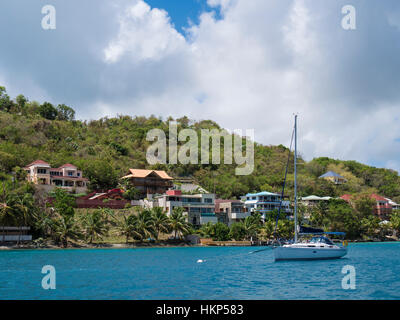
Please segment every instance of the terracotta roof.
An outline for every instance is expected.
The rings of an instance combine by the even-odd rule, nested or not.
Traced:
[[[67,163],[68,164],[65,164],[59,167],[59,169],[67,167],[77,168],[75,165]]]
[[[374,200],[387,202],[389,201],[385,198],[376,194],[371,194],[371,198],[376,199]]]
[[[50,166],[50,164],[42,160],[37,160],[27,165],[26,167],[29,167],[35,165],[45,165]]]
[[[370,197],[372,199],[379,201],[390,202],[385,198],[376,194],[371,194]],[[346,195],[342,195],[340,198],[346,201],[352,200],[351,199],[352,196],[348,194],[344,194]]]
[[[340,198],[346,201],[350,201],[351,197],[351,195],[347,194],[343,195],[340,197]]]
[[[155,170],[135,169],[129,169],[129,170],[131,174],[124,177],[122,178],[144,178],[154,172],[156,174],[162,179],[173,180],[173,178],[168,175],[165,171]]]

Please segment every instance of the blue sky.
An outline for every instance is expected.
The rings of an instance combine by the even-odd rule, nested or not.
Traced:
[[[305,159],[323,156],[362,162],[400,170],[400,150],[398,146],[400,109],[400,2],[396,0],[369,1],[352,0],[357,19],[357,30],[342,29],[342,7],[349,4],[348,0],[83,0],[1,0],[0,5],[0,28],[4,31],[0,47],[0,85],[5,86],[11,98],[23,92],[30,100],[64,103],[73,107],[79,119],[96,119],[117,114],[171,116],[177,118],[185,115],[196,120],[211,119],[228,129],[255,129],[255,140],[266,145],[288,144],[294,112],[299,113],[299,149]],[[42,30],[41,25],[41,8],[48,3],[55,6],[57,14],[56,30]]]
[[[205,11],[210,11],[211,9],[207,4],[207,0],[150,0],[146,2],[152,7],[155,8],[160,8],[166,10],[169,14],[175,26],[178,31],[183,32],[183,28],[185,28],[189,26],[188,22],[189,18],[193,23],[198,23],[200,14]],[[220,11],[216,10],[215,12],[217,13]]]

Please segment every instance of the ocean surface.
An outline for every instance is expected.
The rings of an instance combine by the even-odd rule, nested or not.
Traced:
[[[254,254],[250,252],[266,248],[254,247],[204,247],[125,249],[88,249],[0,251],[0,299],[186,299],[280,299],[400,299],[400,243],[363,243],[349,245],[348,256],[338,260],[310,261],[290,261],[274,262],[271,248]],[[44,290],[41,283],[44,276],[41,272],[44,265],[53,265],[56,271],[56,290]],[[356,290],[346,290],[342,288],[342,268],[347,265],[354,266],[356,271]],[[200,258],[204,263],[196,263]]]

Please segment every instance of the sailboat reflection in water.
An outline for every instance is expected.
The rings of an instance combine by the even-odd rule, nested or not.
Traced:
[[[340,245],[334,243],[326,236],[331,235],[336,235],[344,237],[346,233],[340,232],[325,232],[321,229],[310,228],[301,226],[298,226],[297,211],[298,202],[297,199],[297,115],[295,115],[294,136],[295,147],[294,154],[294,209],[295,235],[294,242],[277,246],[273,248],[275,261],[284,260],[310,260],[337,259],[347,255],[347,243],[344,242]],[[312,236],[311,240],[305,240],[299,241],[299,236]],[[287,170],[288,166],[286,166],[285,181],[286,183]],[[284,185],[283,188],[281,198],[283,198],[284,190]],[[279,215],[278,213],[277,221],[278,223]]]

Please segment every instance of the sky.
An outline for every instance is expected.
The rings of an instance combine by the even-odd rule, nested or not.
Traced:
[[[31,100],[65,103],[76,109],[78,119],[95,119],[120,114],[171,117],[177,118],[185,115],[196,120],[211,119],[228,129],[255,129],[255,141],[266,145],[289,144],[294,112],[299,114],[299,151],[306,160],[322,156],[346,160],[356,160],[370,165],[400,170],[400,2],[396,0],[186,0],[83,0],[79,1],[47,0],[1,0],[0,5],[0,25],[3,35],[0,45],[0,82],[12,98],[22,93]],[[43,5],[52,4],[56,10],[56,30],[44,30],[41,25]],[[356,30],[345,30],[342,26],[342,7],[349,4],[356,9]]]

